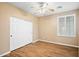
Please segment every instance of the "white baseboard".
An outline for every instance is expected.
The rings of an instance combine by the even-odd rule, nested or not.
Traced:
[[[0,55],[0,57],[1,57],[10,53],[12,51],[7,51],[9,52],[6,52]]]
[[[72,45],[61,43],[54,42],[43,40],[39,40],[42,41],[52,43],[62,45],[73,47],[79,48],[79,46]]]
[[[38,41],[40,40],[36,40],[31,43],[34,43]]]

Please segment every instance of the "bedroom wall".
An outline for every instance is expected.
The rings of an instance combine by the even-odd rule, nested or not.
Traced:
[[[28,21],[32,21],[33,23],[33,41],[37,41],[35,40],[38,39],[38,18],[37,18],[34,16],[26,12],[25,12],[22,10],[18,8],[17,8],[14,6],[7,3],[1,3],[0,1],[0,55],[4,53],[9,51],[10,49],[10,17],[13,16],[20,18],[21,18],[27,21],[28,19]]]
[[[74,11],[70,11],[56,14],[49,16],[43,17],[39,17],[40,21],[39,19],[39,40],[44,41],[45,41],[53,43],[58,43],[56,44],[60,43],[58,44],[63,44],[75,46],[78,46],[79,36],[79,25],[78,27],[79,23],[79,10],[72,10]],[[76,37],[67,37],[57,36],[57,17],[59,16],[70,15],[71,14],[76,14],[76,19],[77,17],[76,22],[77,22],[76,24],[77,26],[76,25],[77,28],[76,33]]]

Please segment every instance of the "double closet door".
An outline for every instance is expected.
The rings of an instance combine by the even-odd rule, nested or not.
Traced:
[[[32,42],[32,22],[28,21],[25,21],[22,19],[14,17],[11,17],[10,20],[10,51],[14,50],[23,46]]]

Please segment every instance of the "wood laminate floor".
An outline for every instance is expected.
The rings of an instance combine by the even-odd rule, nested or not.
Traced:
[[[78,56],[78,48],[75,48],[61,45],[54,44],[46,42],[41,41],[37,41],[39,42],[32,43],[28,45],[22,47],[11,52],[10,54],[4,56],[7,57],[73,57],[76,56],[74,57]]]

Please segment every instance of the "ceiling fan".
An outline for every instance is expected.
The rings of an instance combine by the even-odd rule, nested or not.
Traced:
[[[38,9],[44,12],[45,13],[45,10],[49,11],[54,12],[54,9],[49,8],[48,5],[50,5],[46,2],[38,2],[40,9]],[[44,10],[44,11],[43,11],[43,10]]]
[[[37,12],[38,10],[40,14],[44,14],[48,11],[49,12],[54,12],[54,9],[50,8],[49,7],[49,3],[45,2],[37,2],[38,6],[38,8],[36,10]],[[35,8],[37,7],[32,7]]]

